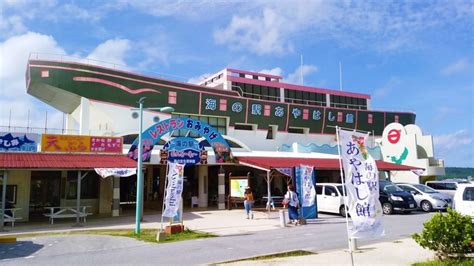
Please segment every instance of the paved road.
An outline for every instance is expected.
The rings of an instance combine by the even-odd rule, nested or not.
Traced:
[[[26,238],[15,244],[0,244],[0,263],[5,265],[32,264],[47,265],[82,264],[90,265],[95,264],[159,264],[163,265],[174,264],[189,265],[204,264],[225,261],[290,250],[303,249],[318,252],[325,250],[347,248],[345,219],[335,216],[327,216],[314,223],[303,226],[291,227],[245,234],[162,244],[145,243],[128,238],[103,236],[82,235],[54,236],[31,238]],[[363,244],[386,241],[409,237],[412,233],[421,231],[423,222],[430,218],[432,214],[418,213],[405,215],[399,214],[383,217],[386,235],[381,239],[359,242]]]

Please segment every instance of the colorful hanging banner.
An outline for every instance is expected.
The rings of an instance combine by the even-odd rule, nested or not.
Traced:
[[[375,162],[368,152],[366,146],[368,135],[351,131],[338,130],[341,148],[341,156],[345,175],[344,175],[346,191],[348,196],[347,201],[348,201],[349,213],[353,222],[353,226],[351,230],[352,237],[360,238],[381,236],[385,233],[381,222],[382,210],[379,198],[379,179],[378,170]]]
[[[174,217],[178,214],[179,206],[180,208],[181,197],[183,189],[184,173],[184,169],[185,165],[181,164],[168,162],[168,167],[169,167],[167,179],[167,184],[165,202],[165,209],[163,213],[163,217],[170,217],[170,218]]]
[[[301,206],[299,211],[301,216],[307,219],[313,219],[317,218],[317,214],[316,195],[315,189],[316,179],[314,174],[314,170],[313,166],[301,165],[295,169],[296,188]]]

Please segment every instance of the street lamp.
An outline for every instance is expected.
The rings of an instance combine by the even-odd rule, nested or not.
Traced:
[[[141,215],[143,196],[143,183],[142,160],[143,145],[142,143],[143,121],[143,110],[156,110],[162,112],[170,113],[174,111],[174,107],[156,107],[144,108],[143,105],[146,98],[147,97],[143,97],[138,100],[139,105],[139,109],[131,109],[134,110],[139,110],[139,122],[138,147],[137,170],[137,186],[136,209],[136,215],[135,234],[138,235],[140,234],[140,225]]]

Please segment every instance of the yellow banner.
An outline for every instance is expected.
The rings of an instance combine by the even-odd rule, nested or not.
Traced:
[[[91,136],[69,135],[47,134],[43,134],[41,140],[41,152],[55,152],[78,153],[122,153],[122,137],[97,137]]]

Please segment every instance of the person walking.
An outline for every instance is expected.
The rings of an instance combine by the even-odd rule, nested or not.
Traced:
[[[245,189],[244,196],[245,200],[244,201],[244,207],[246,212],[247,218],[248,219],[253,219],[254,217],[252,210],[252,205],[254,200],[251,188],[248,185]]]
[[[288,190],[284,197],[284,199],[287,203],[288,207],[289,219],[291,220],[287,223],[293,223],[297,224],[298,218],[298,213],[299,201],[296,192],[294,191],[294,187],[292,184],[288,185]]]

